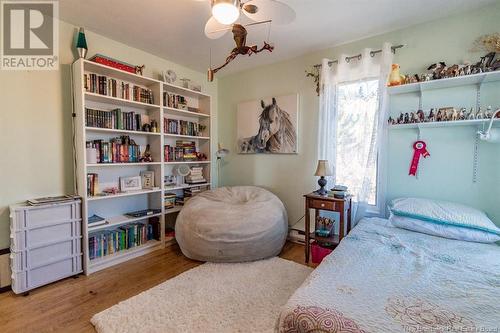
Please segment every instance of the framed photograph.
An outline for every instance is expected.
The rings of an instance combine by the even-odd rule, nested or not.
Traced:
[[[125,192],[138,191],[142,189],[141,182],[141,177],[139,176],[135,176],[131,177],[120,177],[120,190],[121,192]]]
[[[237,117],[237,150],[239,154],[258,154],[262,153],[273,154],[294,154],[298,153],[298,94],[293,94],[289,95],[273,97],[238,104]]]
[[[154,172],[152,171],[141,171],[140,173],[141,179],[142,189],[152,189],[154,186]]]

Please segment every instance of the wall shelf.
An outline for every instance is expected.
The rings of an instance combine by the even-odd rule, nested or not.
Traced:
[[[449,88],[470,85],[475,85],[490,82],[500,81],[500,71],[496,71],[494,72],[489,72],[470,75],[428,81],[401,85],[388,88],[388,93],[391,95],[410,93],[416,93],[429,90]]]
[[[179,138],[194,139],[206,140],[210,140],[210,137],[202,136],[195,136],[183,135],[175,134],[165,133],[164,136],[167,137]]]
[[[109,199],[113,199],[123,197],[141,195],[153,193],[161,192],[161,188],[156,190],[141,190],[122,193],[107,195],[100,195],[88,197],[87,198],[88,201],[92,201]]]
[[[389,125],[390,130],[406,129],[417,128],[431,128],[446,127],[469,126],[476,126],[487,125],[490,119],[482,119],[478,120],[470,120],[448,121],[437,122],[417,123],[405,124]],[[500,123],[500,119],[495,119],[493,124]]]
[[[203,161],[176,161],[164,162],[165,165],[171,165],[188,164],[208,164],[212,162],[210,161],[205,160]]]

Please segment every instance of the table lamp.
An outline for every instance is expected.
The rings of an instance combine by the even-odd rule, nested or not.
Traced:
[[[327,181],[324,176],[331,176],[332,174],[327,160],[318,160],[317,170],[316,168],[315,176],[319,176],[318,184],[320,187],[315,193],[323,196],[327,194],[325,187],[327,185]]]

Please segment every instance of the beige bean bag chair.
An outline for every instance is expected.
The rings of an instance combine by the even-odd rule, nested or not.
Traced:
[[[262,188],[251,186],[238,186],[236,187],[224,187],[204,192],[188,200],[177,217],[175,229],[176,238],[184,255],[195,260],[214,262],[235,262],[252,261],[275,256],[279,254],[286,240],[288,228],[287,215],[284,205],[277,196]]]

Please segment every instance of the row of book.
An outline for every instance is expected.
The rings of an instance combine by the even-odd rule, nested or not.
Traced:
[[[86,148],[92,148],[95,150],[96,158],[95,159],[96,163],[135,163],[140,162],[142,156],[141,152],[145,152],[146,148],[139,146],[128,136],[120,136],[122,137],[113,138],[108,142],[101,140],[86,141]],[[90,163],[89,159],[87,162]]]
[[[189,175],[185,177],[185,183],[190,184],[206,183],[208,181],[204,178],[203,173],[203,167],[198,166],[194,166],[190,168],[191,170]]]
[[[147,124],[151,125],[147,128],[152,132],[157,132],[158,130],[157,126],[154,126],[157,121],[150,121],[150,115],[133,112],[125,112],[118,108],[108,111],[86,108],[86,118],[85,122],[87,127],[92,127],[112,129],[123,130],[140,131],[144,130],[143,126]]]
[[[105,76],[92,73],[86,73],[84,76],[84,87],[87,92],[89,92],[129,100],[150,104],[154,104],[154,95],[151,89],[145,88],[122,81],[121,81]]]
[[[175,119],[170,119],[164,118],[164,133],[183,135],[196,136],[201,136],[202,134],[200,130],[200,126],[198,123],[187,121]]]
[[[194,161],[198,160],[197,156],[196,145],[194,141],[177,140],[175,146],[165,145],[164,148],[164,162],[181,161]]]
[[[87,176],[87,196],[96,196],[99,192],[99,185],[98,174],[96,173],[88,173]]]
[[[97,233],[89,235],[89,256],[91,260],[97,258],[106,256],[124,250],[145,244],[145,243],[154,238],[153,227],[151,224],[136,223],[138,224],[131,224],[125,225],[113,230],[107,230]]]
[[[166,92],[164,92],[163,95],[163,101],[164,105],[163,106],[185,110],[187,109],[187,101],[185,97],[184,96]]]

